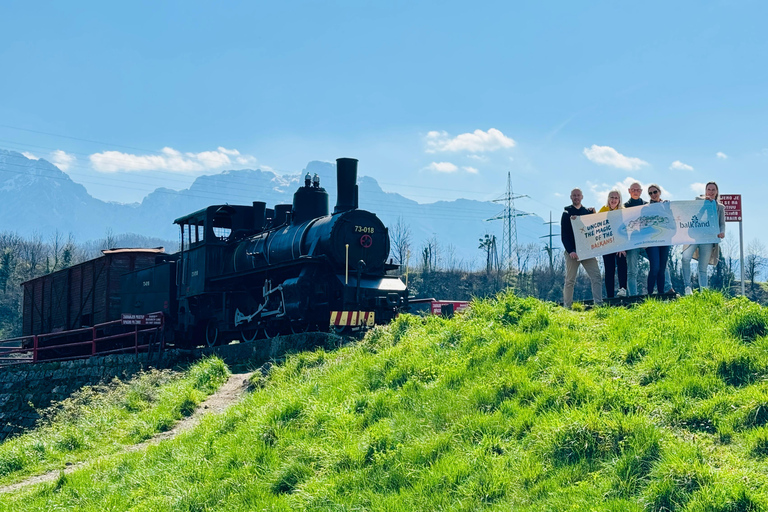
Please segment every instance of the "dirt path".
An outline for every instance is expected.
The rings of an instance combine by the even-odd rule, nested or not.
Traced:
[[[248,386],[248,380],[253,372],[246,373],[232,374],[227,381],[215,393],[211,395],[189,416],[179,421],[171,430],[157,434],[148,440],[138,444],[127,446],[121,451],[101,456],[96,459],[70,465],[62,470],[56,470],[40,475],[34,476],[20,482],[0,487],[0,494],[4,493],[13,492],[24,487],[40,483],[55,481],[63,474],[68,474],[101,459],[123,453],[138,451],[165,440],[172,439],[180,433],[193,428],[198,424],[203,416],[207,414],[221,414],[229,407],[238,402],[245,392]]]

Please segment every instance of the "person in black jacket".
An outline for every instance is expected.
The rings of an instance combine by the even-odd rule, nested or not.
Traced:
[[[580,263],[583,266],[590,279],[593,299],[596,305],[602,305],[602,282],[600,269],[596,258],[591,258],[579,261],[577,253],[571,219],[578,216],[595,213],[595,208],[585,208],[581,203],[583,196],[581,189],[576,188],[571,191],[570,197],[573,204],[566,206],[561,218],[561,238],[565,251],[565,261],[566,273],[563,294],[563,306],[570,309],[572,305],[575,281]]]
[[[632,249],[626,251],[626,256],[628,283],[627,290],[629,296],[633,296],[638,295],[638,288],[637,283],[639,262],[642,249]],[[628,189],[631,198],[624,204],[625,208],[640,206],[647,204],[641,197],[643,190],[642,186],[637,182],[633,182]]]

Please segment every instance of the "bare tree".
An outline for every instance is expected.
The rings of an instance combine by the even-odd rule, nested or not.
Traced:
[[[42,237],[39,233],[34,233],[30,240],[24,240],[21,245],[21,252],[27,266],[27,270],[28,278],[33,278],[39,276],[40,268],[39,270],[40,265],[43,261],[47,262],[47,248],[43,242]]]
[[[464,261],[456,256],[456,247],[452,244],[448,244],[441,253],[443,268],[449,271],[460,271]]]
[[[421,255],[422,255],[422,268],[425,273],[429,273],[438,269],[440,258],[440,250],[439,243],[436,236],[434,235],[423,244]]]
[[[7,291],[7,285],[16,268],[22,239],[14,233],[2,233],[0,236],[0,285],[4,295]]]
[[[735,280],[735,264],[737,260],[738,241],[734,235],[729,232],[719,245],[720,256],[713,276],[710,282],[711,286],[722,290],[727,293],[730,289]]]
[[[755,285],[755,281],[759,278],[759,274],[766,265],[766,250],[764,245],[757,239],[753,239],[749,244],[747,248],[747,254],[745,260],[744,277],[750,281],[751,289],[754,289]]]
[[[115,248],[116,242],[116,238],[117,238],[114,234],[113,230],[111,228],[107,228],[105,232],[105,237],[102,241],[102,249],[107,250]]]
[[[404,268],[403,267],[407,264],[408,256],[410,252],[412,235],[410,228],[404,221],[402,217],[399,217],[396,223],[390,231],[391,246],[391,250],[396,261],[401,267],[401,272]]]

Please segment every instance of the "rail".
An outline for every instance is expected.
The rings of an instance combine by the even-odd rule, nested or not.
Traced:
[[[160,325],[126,325],[121,319],[78,329],[17,337],[0,341],[0,367],[22,364],[82,359],[98,355],[119,354],[117,353],[161,352],[165,349],[164,336],[164,315],[160,312],[145,316],[160,317]]]

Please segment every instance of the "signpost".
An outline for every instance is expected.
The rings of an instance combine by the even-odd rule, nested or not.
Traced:
[[[745,290],[743,238],[742,217],[742,207],[741,194],[720,194],[719,198],[724,207],[725,213],[725,218],[726,222],[739,222],[740,253],[741,294],[745,297]]]
[[[133,325],[137,326],[142,325],[158,326],[162,325],[162,313],[140,314],[129,314],[123,313],[121,316],[122,325]]]

